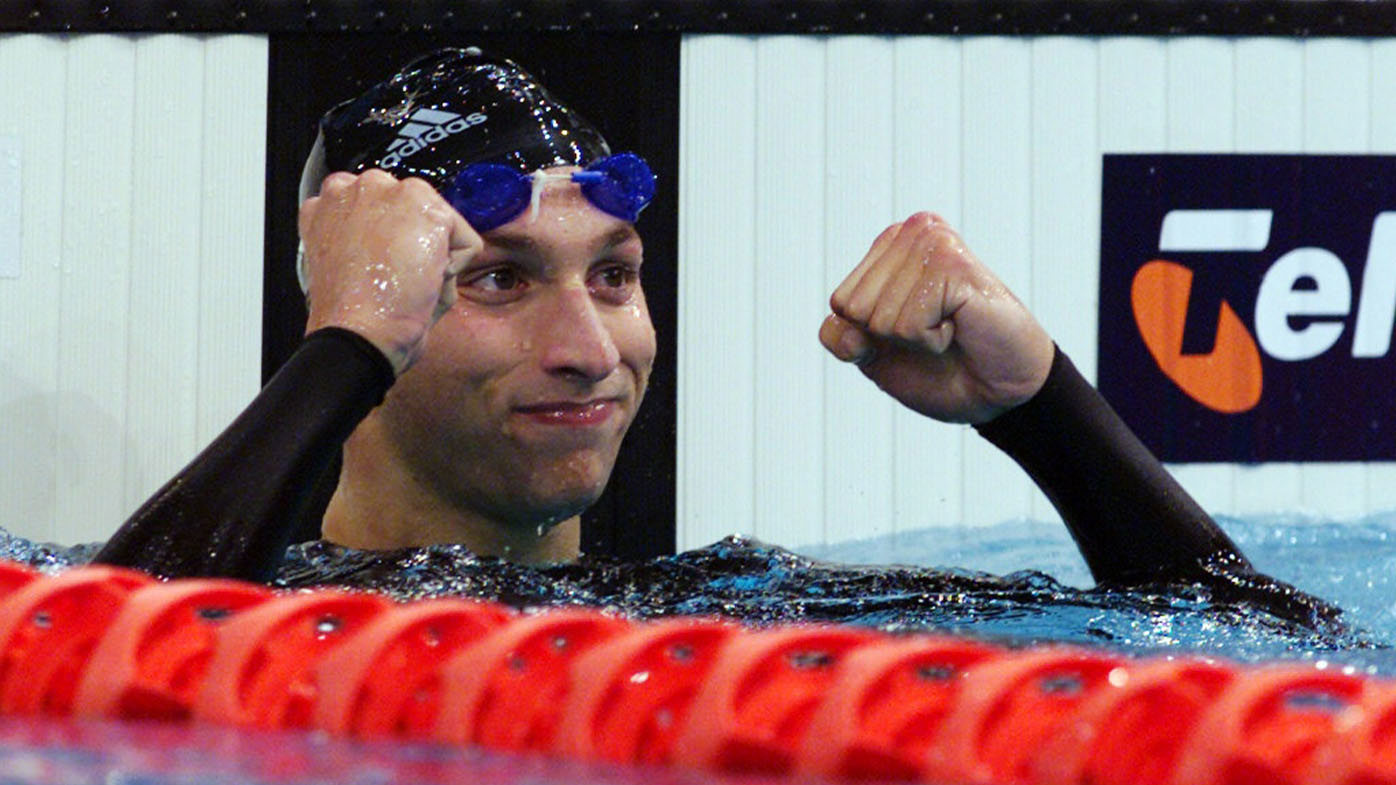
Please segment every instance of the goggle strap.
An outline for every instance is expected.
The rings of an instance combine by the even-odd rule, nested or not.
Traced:
[[[579,184],[594,183],[604,180],[606,176],[603,172],[583,171],[564,174],[550,174],[540,169],[528,175],[531,182],[530,207],[530,222],[536,222],[539,212],[542,192],[548,181],[571,181]]]
[[[536,222],[539,214],[542,191],[548,181],[553,180],[564,180],[569,178],[565,175],[558,175],[548,174],[540,169],[527,176],[531,179],[530,212],[530,222]]]

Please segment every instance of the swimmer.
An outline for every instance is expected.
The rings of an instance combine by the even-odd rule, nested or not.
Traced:
[[[320,474],[342,448],[343,468],[320,528],[327,541],[363,550],[450,543],[522,563],[567,562],[579,557],[580,514],[602,494],[621,441],[643,398],[657,348],[641,282],[643,243],[633,223],[653,192],[654,180],[639,157],[614,153],[600,134],[513,63],[468,48],[433,52],[325,116],[302,183],[302,270],[310,312],[304,344],[228,431],[129,519],[96,558],[169,576],[216,575],[263,580],[272,577]],[[1021,304],[941,217],[919,212],[885,229],[833,294],[818,340],[898,401],[930,418],[971,425],[1024,467],[1060,511],[1098,582],[1120,585],[1190,580],[1243,583],[1255,575],[1238,549],[1130,432]]]

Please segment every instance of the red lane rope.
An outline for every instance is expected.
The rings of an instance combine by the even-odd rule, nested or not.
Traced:
[[[1237,785],[1247,784],[1396,785],[1396,683],[1324,668],[1291,665],[1250,667],[1202,659],[1133,659],[1081,647],[1051,646],[1019,650],[940,635],[896,635],[833,625],[793,625],[760,631],[705,617],[636,623],[597,610],[559,609],[523,615],[495,603],[450,599],[395,603],[379,595],[332,590],[277,594],[254,584],[208,578],[157,582],[137,572],[108,567],[81,567],[47,578],[24,566],[0,562],[0,713],[211,722],[268,728],[312,728],[339,735],[427,740],[623,763],[670,764],[712,771],[864,780],[974,783],[980,785]]]

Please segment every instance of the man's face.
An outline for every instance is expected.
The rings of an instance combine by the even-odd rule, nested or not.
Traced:
[[[484,251],[458,276],[458,301],[430,332],[423,357],[393,387],[380,411],[398,456],[419,479],[452,504],[513,526],[543,526],[574,516],[597,499],[609,477],[622,438],[641,403],[656,351],[655,335],[639,280],[643,244],[631,225],[598,210],[570,182],[546,187],[536,221],[528,212],[485,234]]]

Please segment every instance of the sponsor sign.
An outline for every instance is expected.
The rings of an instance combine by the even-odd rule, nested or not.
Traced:
[[[1396,309],[1396,156],[1220,155],[1106,155],[1103,168],[1098,386],[1150,449],[1168,462],[1396,460],[1396,367],[1391,352]]]

